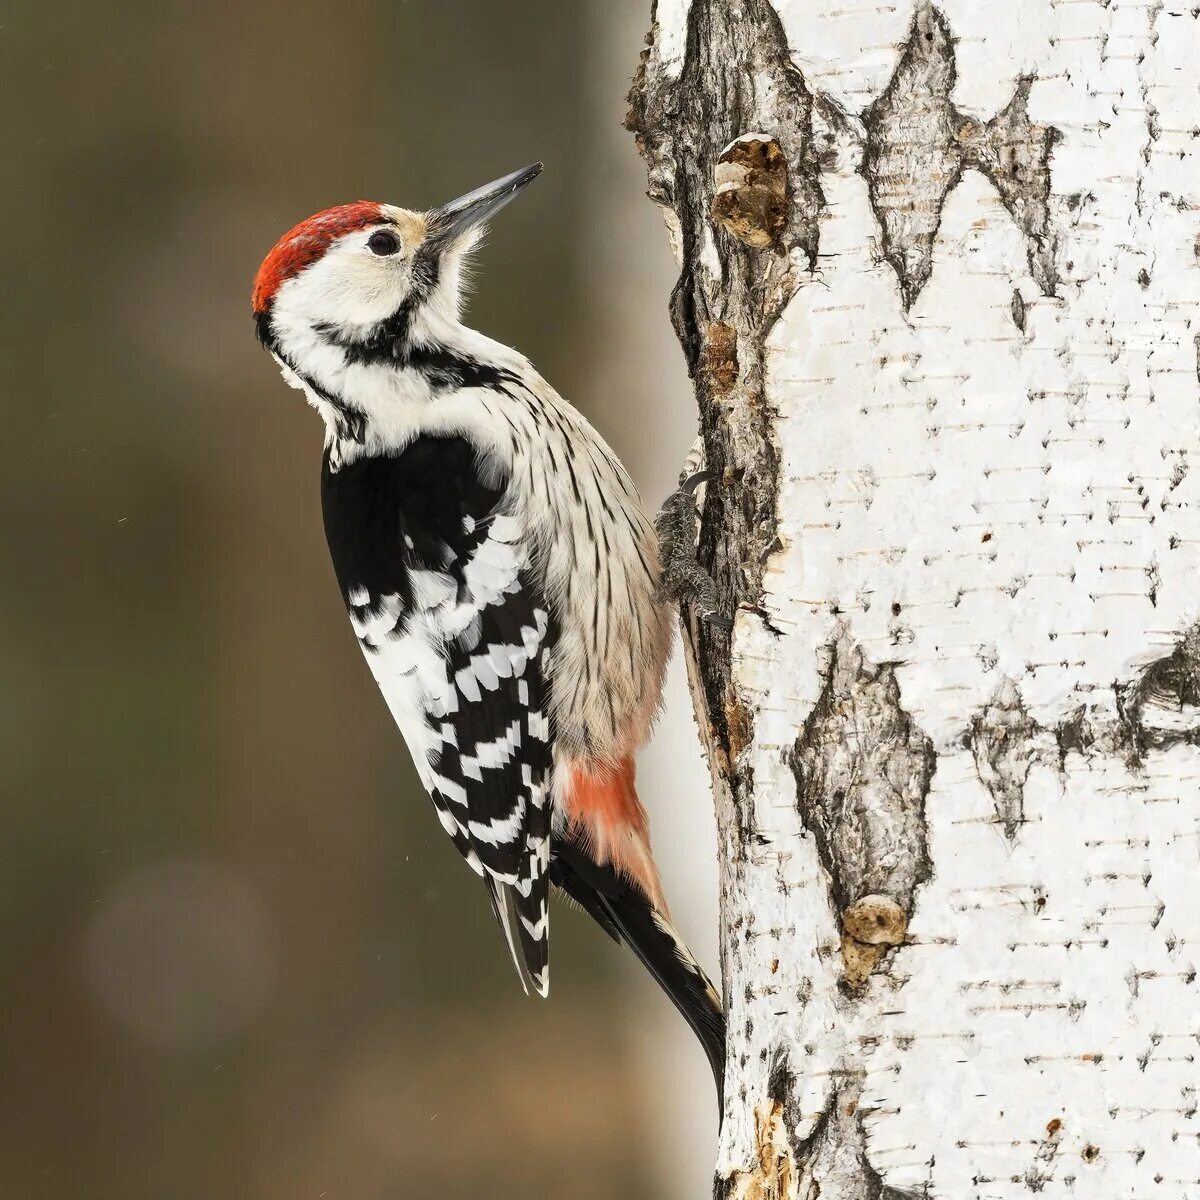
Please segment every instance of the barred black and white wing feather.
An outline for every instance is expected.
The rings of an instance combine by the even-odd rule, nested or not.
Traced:
[[[482,478],[473,448],[461,438],[425,436],[396,455],[361,459],[335,470],[326,462],[322,492],[327,537],[355,632],[444,827],[463,857],[484,879],[523,983],[544,995],[548,987],[548,894],[551,742],[546,656],[555,633],[549,607],[539,593],[525,532],[505,506],[503,487]]]

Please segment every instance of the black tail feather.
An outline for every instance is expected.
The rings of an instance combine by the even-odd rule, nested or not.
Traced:
[[[549,986],[548,959],[549,954],[548,919],[549,882],[544,874],[533,878],[528,897],[515,888],[507,889],[517,918],[516,923],[519,945],[534,989],[542,996],[547,995]]]
[[[718,993],[668,921],[655,911],[642,891],[607,865],[596,864],[582,847],[567,838],[554,838],[549,879],[580,904],[610,936],[629,945],[698,1037],[710,1064],[717,1089],[719,1109],[723,1109],[726,1025]]]

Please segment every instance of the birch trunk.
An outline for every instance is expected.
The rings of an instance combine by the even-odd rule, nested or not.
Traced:
[[[732,635],[684,616],[690,675],[713,780],[722,863],[721,945],[729,1028],[729,1064],[715,1194],[728,1200],[897,1200],[901,1197],[1200,1197],[1200,886],[1200,599],[1198,595],[1200,374],[1200,8],[1154,0],[945,0],[659,0],[629,115],[682,267],[671,310],[694,382],[709,468],[699,551],[736,618]]]

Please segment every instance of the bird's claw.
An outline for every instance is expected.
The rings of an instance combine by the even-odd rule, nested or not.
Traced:
[[[694,496],[698,487],[714,478],[714,471],[702,470],[690,475],[665,501],[655,521],[660,543],[661,573],[657,591],[659,601],[675,603],[680,606],[690,603],[696,607],[702,620],[712,627],[726,631],[732,630],[734,621],[723,613],[718,588],[712,577],[696,560],[696,531],[697,517]]]
[[[681,482],[678,491],[690,496],[694,494],[702,484],[712,481],[715,477],[715,471],[704,469],[692,474]]]

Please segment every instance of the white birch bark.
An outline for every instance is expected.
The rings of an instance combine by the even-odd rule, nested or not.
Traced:
[[[736,619],[732,636],[686,617],[691,675],[715,790],[722,866],[721,945],[731,1042],[715,1194],[728,1200],[1056,1197],[1192,1199],[1200,1195],[1200,590],[1200,473],[1190,468],[1200,448],[1200,8],[1154,0],[920,0],[660,0],[629,113],[682,263],[671,312],[693,374],[709,467],[700,549]]]

